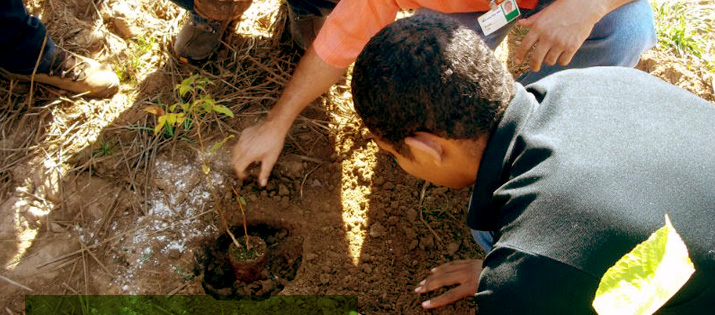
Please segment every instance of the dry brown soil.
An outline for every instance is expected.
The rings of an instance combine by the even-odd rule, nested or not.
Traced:
[[[50,87],[5,80],[0,81],[1,114],[0,169],[0,304],[8,314],[22,313],[25,294],[358,294],[361,314],[421,314],[420,298],[412,290],[435,266],[455,259],[481,257],[464,225],[469,189],[454,190],[433,186],[403,173],[370,139],[351,109],[349,83],[344,80],[311,106],[294,125],[267,187],[258,187],[253,180],[238,182],[229,165],[231,141],[213,153],[210,145],[255,123],[276,100],[299,56],[284,31],[285,14],[276,1],[256,1],[243,20],[226,35],[218,53],[203,65],[180,64],[168,52],[186,14],[168,1],[107,1],[33,0],[27,7],[42,18],[54,38],[69,50],[95,58],[125,72],[121,92],[109,101],[76,97]],[[208,90],[217,102],[232,108],[236,118],[207,116],[201,130],[204,146],[202,150],[196,129],[171,136],[151,132],[157,119],[143,111],[146,106],[166,106],[178,101],[173,86],[195,72],[215,82]],[[266,237],[270,260],[257,282],[234,283],[223,268],[221,253],[228,239],[217,209],[222,209],[234,233],[243,234],[243,219],[234,190],[245,199],[249,234]],[[714,102],[712,75],[689,69],[686,62],[660,50],[645,54],[639,67]],[[469,298],[432,313],[474,314],[475,303]],[[505,61],[516,38],[497,52]],[[202,171],[202,160],[211,166],[210,182]],[[524,67],[509,65],[515,73]]]

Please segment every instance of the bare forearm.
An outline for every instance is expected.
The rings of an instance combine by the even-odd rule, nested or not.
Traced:
[[[300,113],[314,100],[329,89],[332,85],[336,83],[345,72],[347,68],[337,68],[323,61],[311,46],[302,58],[292,76],[279,100],[267,116],[266,121],[276,123],[287,130]]]

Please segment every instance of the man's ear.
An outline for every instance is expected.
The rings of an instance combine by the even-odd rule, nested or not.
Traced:
[[[443,147],[439,141],[439,137],[430,133],[424,132],[417,132],[414,136],[405,138],[404,141],[407,146],[412,150],[414,156],[420,154],[425,155],[432,159],[436,165],[441,165],[443,161],[443,154],[444,152]]]

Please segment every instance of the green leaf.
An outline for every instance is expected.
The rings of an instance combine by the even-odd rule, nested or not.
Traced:
[[[171,126],[175,126],[176,124],[176,114],[172,113],[166,115],[166,120],[167,124]]]
[[[205,95],[200,99],[204,102],[212,106],[216,105],[215,104],[213,97],[209,95]]]
[[[174,135],[174,128],[171,126],[165,123],[165,131],[168,136],[173,137]]]
[[[208,175],[210,172],[210,168],[207,164],[203,164],[202,166],[202,170],[205,175]]]
[[[176,114],[176,124],[177,126],[183,123],[184,123],[185,117],[185,113],[180,113]]]
[[[179,89],[179,93],[181,97],[184,97],[187,93],[189,91],[190,87],[182,84]]]
[[[223,105],[215,105],[212,110],[218,113],[223,114],[232,118],[234,117],[234,115],[232,111],[230,109]]]
[[[234,138],[236,136],[232,135],[229,135],[219,142],[215,143],[211,148],[209,152],[212,153],[213,153],[224,145],[226,141],[227,141]]]
[[[166,118],[166,116],[159,116],[158,119],[157,123],[155,127],[154,132],[155,135],[159,133],[165,124]]]
[[[687,281],[695,270],[693,264],[689,258],[686,246],[672,225],[668,216],[665,215],[665,226],[657,230],[645,241],[637,246],[629,253],[625,255],[613,266],[607,270],[600,282],[593,304],[594,309],[601,315],[612,314],[652,314],[670,299]]]
[[[210,104],[203,102],[201,102],[201,105],[202,113],[208,113],[212,108]]]
[[[243,196],[239,196],[239,201],[241,205],[245,207],[247,204]]]

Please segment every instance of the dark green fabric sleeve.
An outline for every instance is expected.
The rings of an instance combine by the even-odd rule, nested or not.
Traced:
[[[476,297],[478,309],[476,313],[482,315],[497,314],[596,314],[591,305],[598,284],[598,280],[570,266],[545,257],[530,254],[514,249],[502,247],[496,247],[488,256],[484,263],[479,286],[479,292]]]

